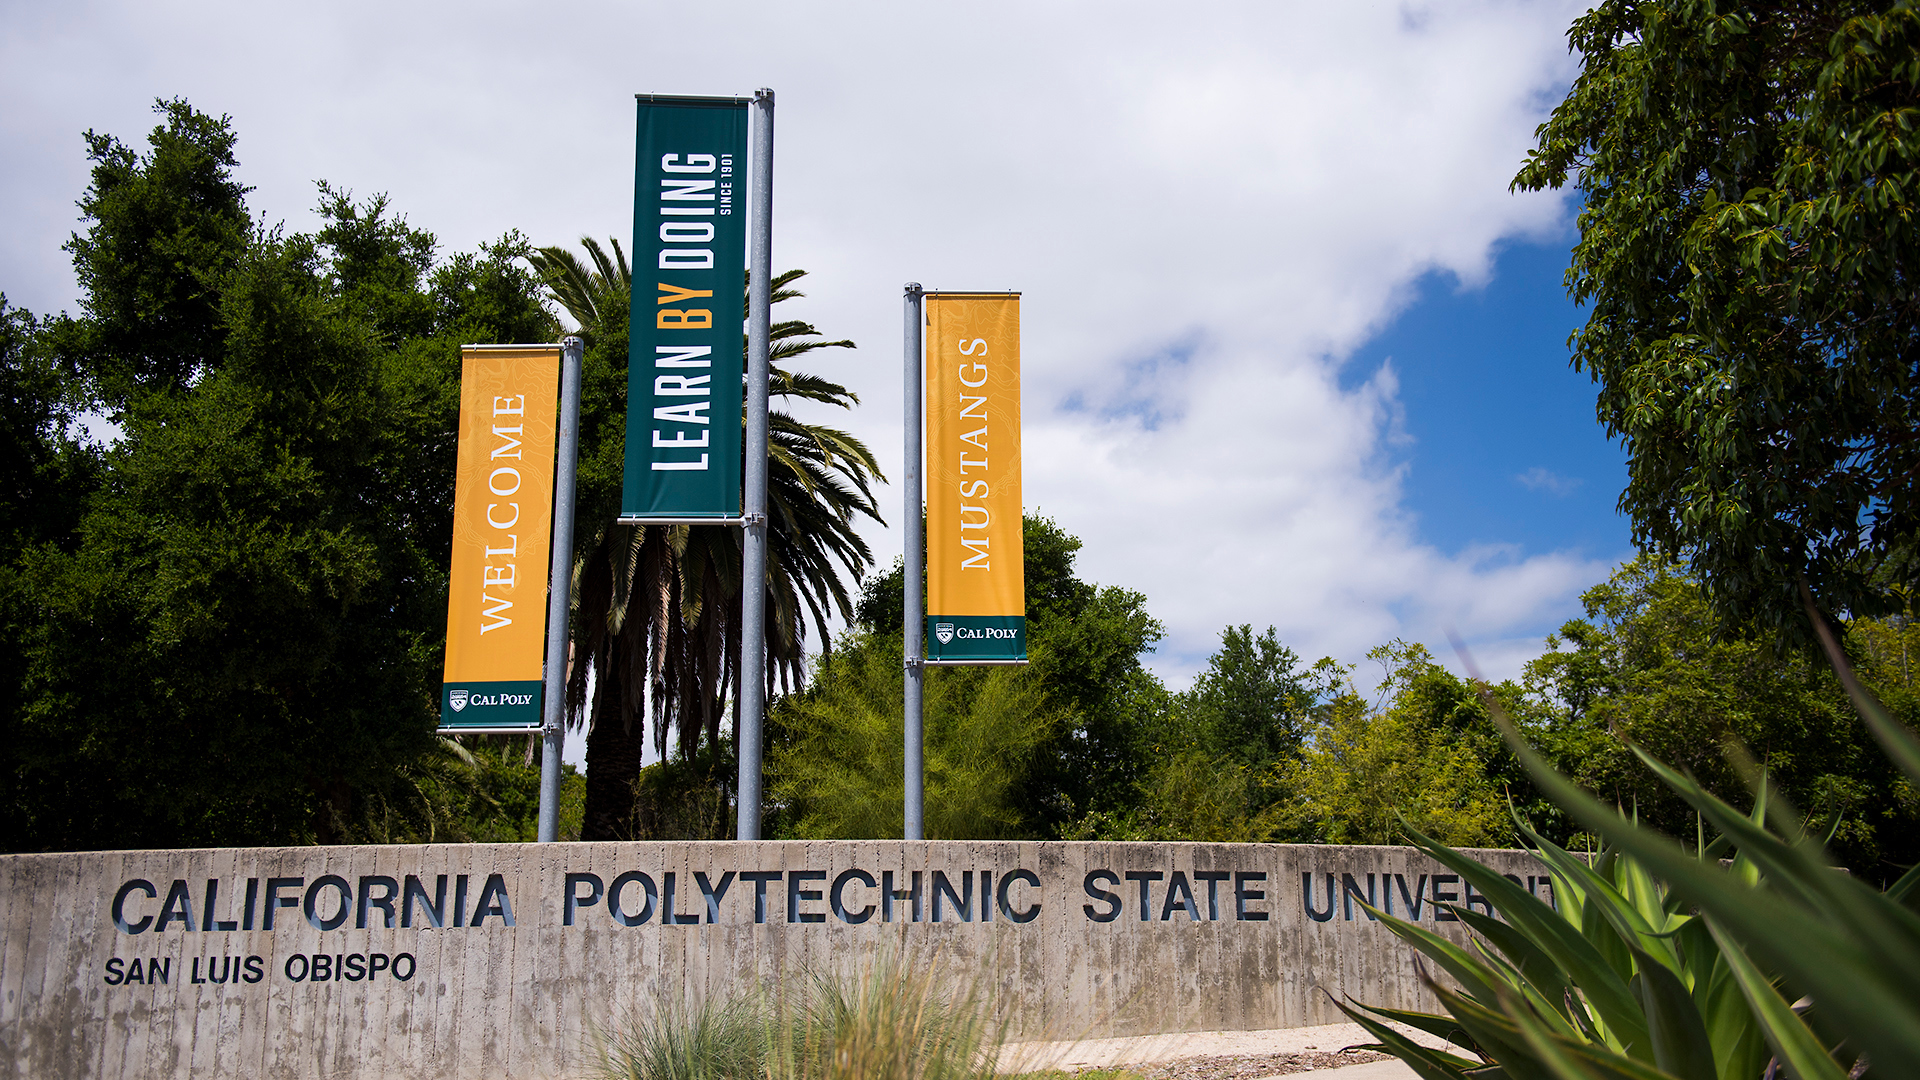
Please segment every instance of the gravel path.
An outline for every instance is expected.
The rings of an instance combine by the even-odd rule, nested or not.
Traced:
[[[1125,1066],[1129,1071],[1147,1080],[1256,1080],[1260,1078],[1335,1068],[1389,1059],[1389,1055],[1368,1051],[1308,1051],[1290,1053],[1205,1056],[1186,1058],[1170,1062]]]

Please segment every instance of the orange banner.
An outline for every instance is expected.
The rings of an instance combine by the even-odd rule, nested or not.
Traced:
[[[1017,294],[930,294],[926,295],[926,329],[927,653],[929,661],[969,662],[1026,659],[1021,474],[1020,298]]]
[[[464,353],[441,727],[540,727],[560,357],[560,346],[466,346]]]

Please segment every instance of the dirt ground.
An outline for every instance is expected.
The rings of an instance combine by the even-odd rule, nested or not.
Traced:
[[[1124,1038],[1070,1040],[1010,1044],[1003,1069],[1021,1071],[1051,1068],[1073,1071],[1124,1066],[1148,1080],[1249,1080],[1314,1071],[1340,1070],[1345,1074],[1337,1080],[1395,1080],[1416,1075],[1400,1063],[1382,1054],[1344,1049],[1373,1041],[1363,1029],[1351,1024],[1256,1031],[1178,1033]],[[1439,1040],[1416,1034],[1421,1042],[1439,1046]]]

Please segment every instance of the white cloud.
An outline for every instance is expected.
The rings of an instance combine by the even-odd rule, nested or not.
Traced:
[[[1563,497],[1570,494],[1584,483],[1583,479],[1575,477],[1563,477],[1542,466],[1535,466],[1516,476],[1515,481],[1530,490],[1543,491],[1556,497]]]
[[[1300,652],[1352,658],[1396,634],[1438,644],[1449,621],[1472,642],[1506,642],[1551,625],[1606,566],[1563,553],[1434,549],[1402,508],[1393,372],[1342,372],[1343,358],[1394,315],[1418,275],[1436,268],[1484,281],[1496,240],[1555,229],[1565,213],[1558,196],[1512,196],[1505,185],[1571,69],[1563,36],[1580,3],[1216,4],[1203,17],[1148,3],[736,5],[634,3],[273,5],[103,2],[10,8],[0,59],[0,128],[11,150],[0,170],[0,290],[40,311],[73,304],[74,286],[59,248],[86,176],[77,132],[90,126],[138,141],[152,97],[184,94],[206,111],[233,113],[256,210],[304,227],[317,177],[393,200],[453,250],[518,227],[542,243],[629,231],[633,92],[741,93],[765,84],[779,90],[776,263],[814,271],[803,315],[864,348],[822,368],[856,386],[868,404],[852,422],[897,472],[900,284],[1024,290],[1029,441],[1026,498],[1086,540],[1084,574],[1142,590],[1171,632],[1160,663],[1177,680],[1203,659],[1227,622],[1274,623]],[[898,539],[873,537],[884,558]]]

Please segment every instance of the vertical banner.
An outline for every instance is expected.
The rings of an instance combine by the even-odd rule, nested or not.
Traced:
[[[927,575],[926,656],[928,662],[1024,661],[1027,657],[1022,530],[1019,294],[950,294],[927,293],[926,396]]]
[[[744,286],[746,227],[747,99],[640,96],[638,100],[628,397],[621,519],[737,517],[741,514]]]
[[[468,346],[464,348],[441,728],[447,730],[482,728],[541,728],[543,700],[542,680],[552,515],[560,346]]]

